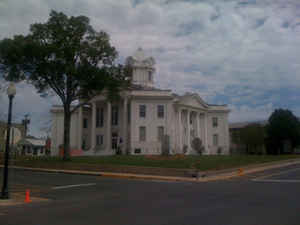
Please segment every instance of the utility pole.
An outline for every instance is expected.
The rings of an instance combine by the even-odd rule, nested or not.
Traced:
[[[23,126],[24,124],[25,130],[25,139],[27,135],[28,125],[29,123],[30,125],[30,119],[28,119],[29,115],[30,114],[26,114],[25,116],[24,114],[24,119],[22,121]]]

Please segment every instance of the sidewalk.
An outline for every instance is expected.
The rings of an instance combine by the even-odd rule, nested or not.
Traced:
[[[285,160],[273,162],[259,164],[242,167],[216,171],[199,172],[189,173],[189,177],[169,176],[152,175],[144,174],[126,173],[94,171],[72,170],[53,169],[41,168],[35,168],[14,166],[9,168],[11,168],[34,171],[40,172],[63,173],[69,174],[88,175],[119,178],[132,179],[157,180],[172,181],[177,181],[200,182],[204,182],[222,180],[228,179],[266,170],[299,164],[300,166],[300,159],[292,159],[288,160]]]

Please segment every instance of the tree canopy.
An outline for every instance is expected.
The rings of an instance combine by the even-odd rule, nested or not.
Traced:
[[[268,121],[269,123],[267,127],[267,130],[268,138],[281,153],[283,151],[283,147],[284,141],[289,141],[291,144],[293,148],[298,145],[300,144],[300,124],[299,120],[290,110],[280,109],[276,109],[271,115]]]
[[[115,48],[110,43],[109,35],[103,31],[95,31],[89,22],[89,18],[84,16],[70,17],[61,12],[51,11],[50,17],[46,23],[40,23],[32,24],[28,35],[16,35],[12,39],[7,38],[0,41],[0,72],[2,72],[6,80],[17,81],[26,80],[33,84],[39,93],[43,96],[47,96],[50,92],[54,92],[60,99],[64,108],[64,141],[65,159],[69,158],[69,144],[70,122],[71,113],[75,111],[80,105],[71,108],[71,104],[82,99],[81,104],[87,103],[91,98],[105,90],[110,99],[117,98],[119,92],[127,83],[125,77],[126,71],[122,65],[116,65],[115,61],[118,54]]]

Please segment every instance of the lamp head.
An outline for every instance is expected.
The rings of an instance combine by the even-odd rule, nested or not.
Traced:
[[[11,82],[8,87],[7,90],[7,95],[10,97],[14,97],[16,94],[16,88],[13,82]]]

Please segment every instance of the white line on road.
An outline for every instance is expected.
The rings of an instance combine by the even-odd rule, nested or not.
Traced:
[[[78,184],[72,185],[60,186],[52,187],[52,189],[56,190],[60,189],[64,189],[76,187],[91,186],[96,185],[96,183],[88,183],[86,184]]]
[[[276,183],[274,182],[279,183],[300,183],[300,180],[283,179],[282,180],[278,179],[254,179],[251,181],[260,182],[272,182]]]
[[[300,168],[295,168],[293,169],[292,169],[276,173],[267,175],[253,179],[253,181],[259,181],[264,179],[268,177],[271,177],[280,175],[288,173],[295,171],[300,170]]]

